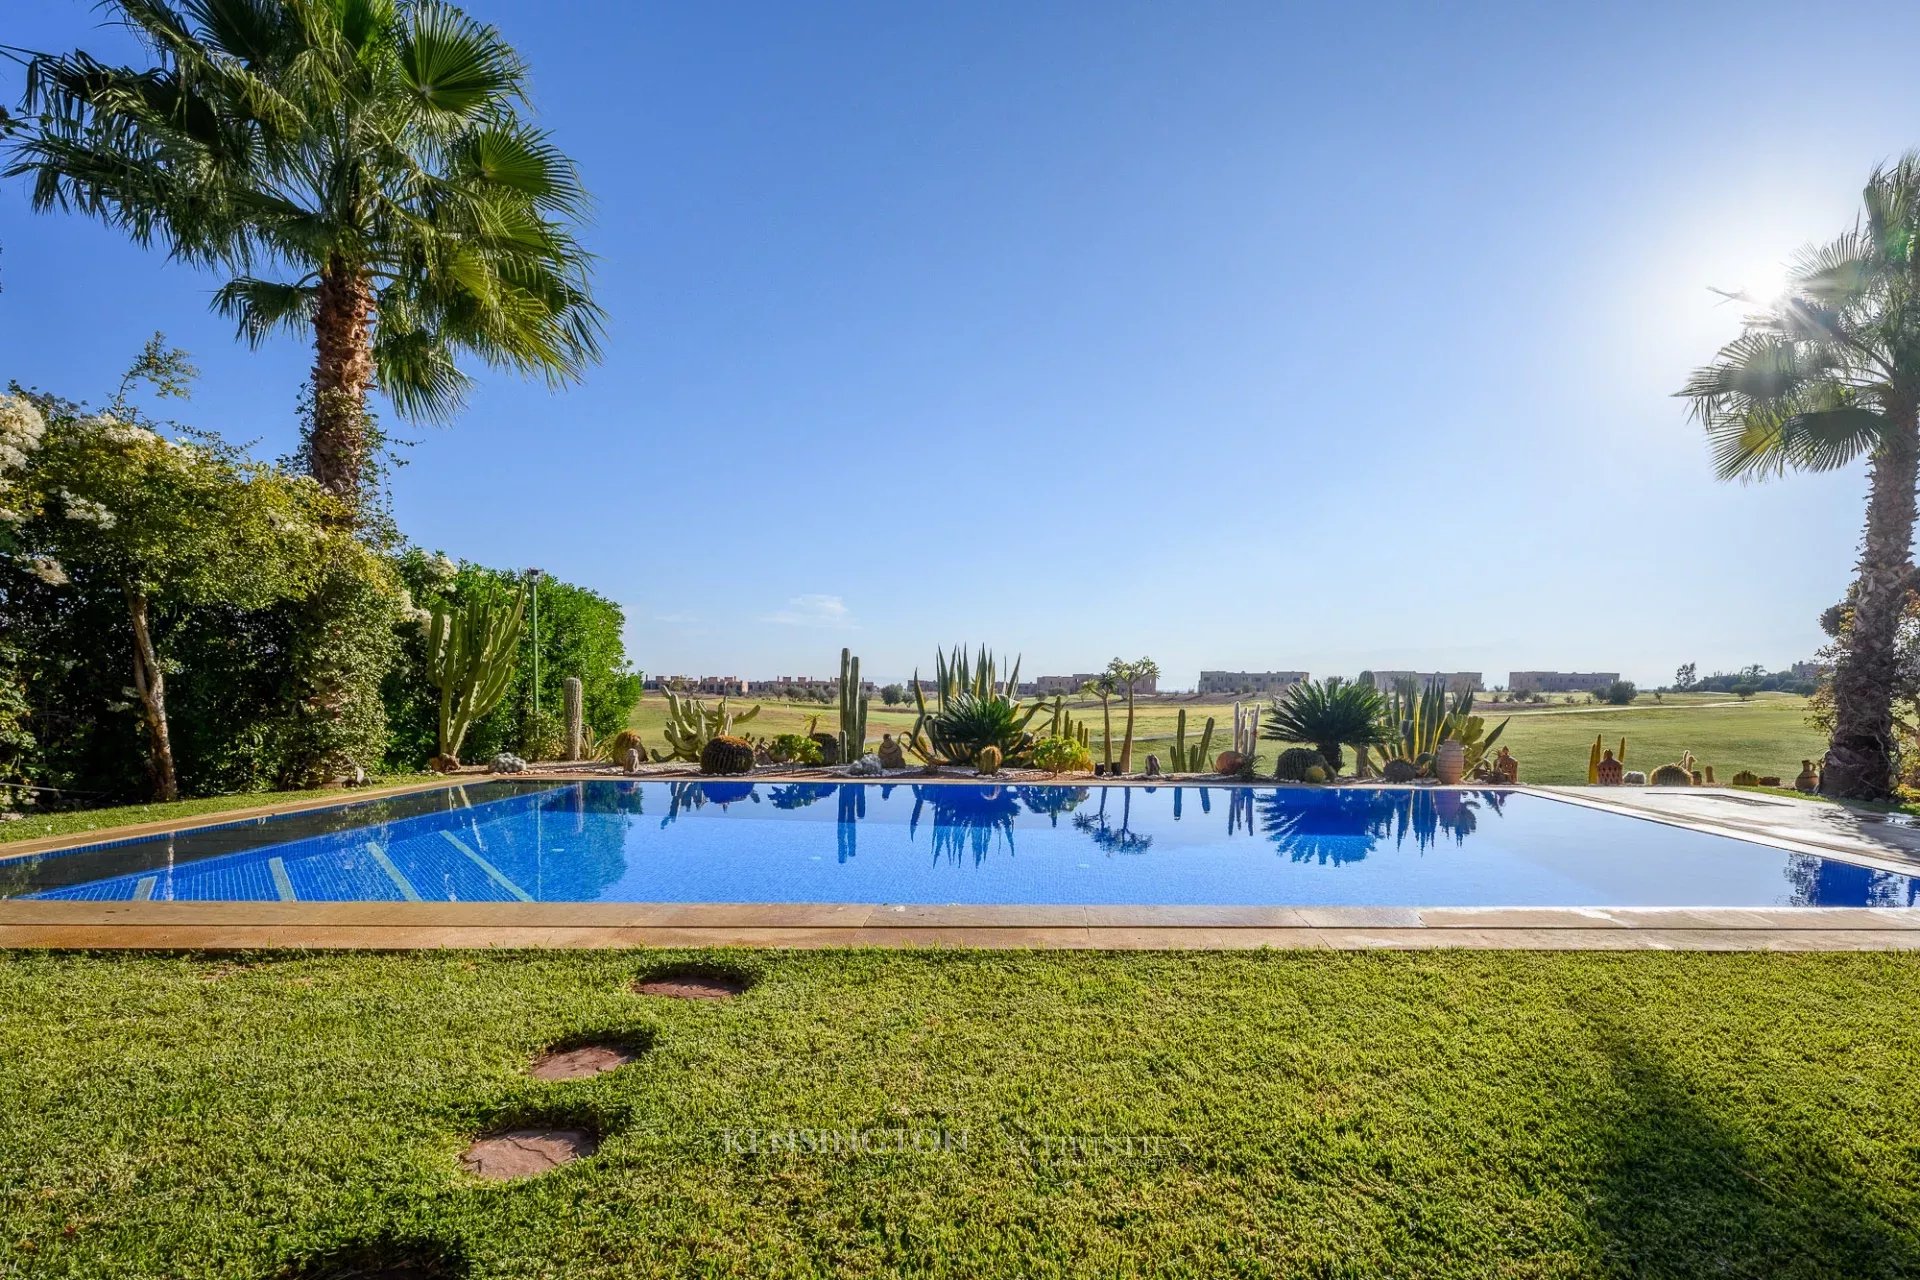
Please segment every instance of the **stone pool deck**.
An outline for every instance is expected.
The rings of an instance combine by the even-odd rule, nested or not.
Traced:
[[[360,949],[653,947],[964,947],[1130,950],[1197,949],[1430,949],[1811,951],[1920,949],[1920,908],[1458,908],[978,905],[169,902],[68,902],[0,900],[0,948],[135,949],[222,951],[273,948]],[[1920,876],[1920,828],[1911,819],[1784,797],[1714,788],[1539,788],[1522,788],[1574,803],[1778,847]],[[206,824],[203,818],[0,847],[0,858]],[[259,812],[284,812],[342,803],[334,800],[262,808]]]

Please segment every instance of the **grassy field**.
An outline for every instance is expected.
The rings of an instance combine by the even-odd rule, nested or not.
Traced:
[[[199,957],[14,956],[0,959],[1,1276],[140,1278],[827,1276],[1894,1277],[1920,1272],[1920,1092],[1910,1087],[1920,1052],[1920,957],[1899,954],[1779,955],[1504,953],[1342,954],[732,953],[759,984],[731,1004],[652,1000],[625,989],[657,956],[603,953]],[[597,1155],[531,1182],[483,1185],[458,1170],[462,1144],[489,1126],[583,1124],[603,1138]],[[639,1063],[590,1081],[540,1084],[524,1068],[544,1044],[596,1032],[652,1045]],[[371,1267],[381,1255],[424,1264],[412,1272]]]
[[[1609,749],[1628,737],[1628,767],[1648,771],[1690,750],[1724,782],[1742,768],[1792,779],[1802,758],[1817,757],[1826,749],[1823,735],[1807,723],[1805,697],[1768,694],[1743,703],[1726,695],[1670,696],[1658,704],[1646,697],[1628,708],[1555,704],[1518,709],[1481,702],[1475,709],[1493,723],[1512,715],[1502,740],[1522,762],[1522,781],[1545,783],[1584,783],[1589,749],[1595,734],[1605,735]],[[1216,718],[1214,752],[1225,749],[1231,736],[1231,703],[1154,701],[1139,704],[1136,720],[1135,768],[1144,769],[1145,755],[1171,743],[1179,708],[1187,707],[1190,743],[1195,742],[1208,716]],[[808,719],[817,715],[821,729],[831,731],[838,725],[835,706],[770,702],[742,731],[754,737],[806,732]],[[638,704],[631,722],[651,747],[660,748],[666,703],[651,695]],[[911,729],[912,711],[884,708],[876,702],[869,712],[869,737]],[[1074,705],[1075,718],[1092,725],[1097,759],[1101,734],[1098,702]],[[1277,744],[1263,743],[1259,759],[1269,769]],[[1116,703],[1115,751],[1124,727],[1124,713]],[[733,700],[742,708],[754,705],[752,700]]]

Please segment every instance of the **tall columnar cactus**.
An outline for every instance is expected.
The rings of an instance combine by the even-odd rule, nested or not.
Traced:
[[[735,726],[750,721],[760,712],[759,705],[737,715],[730,710],[724,696],[714,706],[708,706],[691,697],[683,699],[672,689],[663,691],[668,703],[668,718],[661,731],[669,750],[650,752],[655,763],[662,763],[672,760],[699,762],[704,748],[714,737],[730,735]]]
[[[510,606],[500,602],[494,590],[474,594],[463,607],[438,604],[432,610],[428,631],[427,666],[429,680],[440,693],[438,720],[438,756],[442,766],[455,766],[468,729],[500,702],[515,668],[527,597],[525,587],[520,588]]]
[[[870,697],[863,692],[861,687],[859,658],[843,647],[841,657],[839,698],[839,730],[840,760],[850,762],[860,759],[865,753]]]
[[[1257,705],[1246,707],[1237,700],[1233,705],[1233,731],[1232,750],[1250,759],[1258,753],[1260,709]]]
[[[1183,773],[1204,772],[1209,766],[1208,762],[1212,759],[1211,746],[1215,728],[1215,718],[1208,717],[1199,742],[1190,748],[1186,745],[1187,711],[1182,707],[1178,713],[1175,741],[1172,751],[1171,771]]]
[[[582,757],[584,742],[584,717],[583,686],[579,677],[566,677],[563,686],[563,699],[566,739],[566,760],[577,761]]]

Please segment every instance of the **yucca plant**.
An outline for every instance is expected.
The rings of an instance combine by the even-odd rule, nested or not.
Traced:
[[[1350,683],[1336,676],[1320,681],[1305,681],[1291,686],[1274,700],[1270,714],[1262,722],[1261,737],[1274,741],[1314,746],[1336,773],[1344,764],[1343,747],[1364,748],[1382,740],[1383,701],[1379,691],[1369,685]]]
[[[1026,728],[1041,708],[1038,702],[1022,709],[1004,696],[957,693],[927,723],[927,734],[934,759],[956,764],[972,764],[986,747],[999,749],[1002,765],[1028,764],[1034,743]]]

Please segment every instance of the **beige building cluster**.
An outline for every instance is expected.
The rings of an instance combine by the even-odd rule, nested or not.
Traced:
[[[1508,690],[1518,693],[1584,693],[1603,688],[1620,679],[1619,672],[1511,671],[1508,680]]]
[[[1279,694],[1291,686],[1306,682],[1310,673],[1303,671],[1245,671],[1201,670],[1197,692],[1204,694]]]

